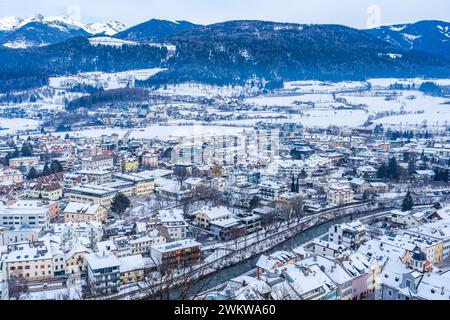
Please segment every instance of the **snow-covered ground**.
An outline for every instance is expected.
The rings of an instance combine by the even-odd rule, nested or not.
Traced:
[[[381,89],[388,88],[392,85],[396,84],[400,84],[406,86],[410,85],[414,85],[419,88],[421,84],[425,82],[433,82],[438,85],[445,86],[450,86],[450,79],[421,79],[417,78],[407,79],[385,78],[379,78],[377,79],[371,79],[367,81],[369,82],[374,89]]]
[[[361,90],[367,88],[367,83],[363,82],[353,82],[353,81],[334,83],[329,82],[311,81],[294,81],[290,82],[284,82],[284,90],[289,91],[293,91],[297,93],[327,93],[347,91]]]
[[[123,40],[110,37],[107,37],[103,36],[101,37],[97,37],[89,38],[89,41],[91,45],[96,46],[106,46],[121,47],[124,45],[129,45],[134,46],[139,45],[139,43],[132,41]]]
[[[306,126],[315,126],[326,127],[330,125],[351,126],[358,126],[364,124],[370,116],[374,117],[377,123],[392,125],[420,125],[425,123],[429,125],[442,127],[450,123],[450,110],[449,99],[433,97],[416,90],[387,90],[391,84],[400,83],[404,85],[416,85],[416,89],[421,83],[432,80],[427,79],[375,79],[370,81],[373,90],[367,91],[367,83],[359,82],[322,83],[315,81],[309,81],[288,82],[280,93],[261,95],[243,100],[246,104],[273,109],[278,107],[291,108],[303,113],[291,115],[284,112],[278,111],[278,115],[286,115],[287,119],[276,119],[264,121],[277,123],[282,122],[299,122]],[[233,123],[244,125],[254,124],[263,119],[255,119],[233,121]],[[450,85],[450,79],[439,79],[433,81],[440,85]],[[379,113],[390,113],[381,115]]]
[[[237,134],[245,130],[252,130],[247,128],[243,128],[219,126],[202,126],[198,125],[186,126],[165,126],[153,125],[146,128],[138,129],[134,129],[129,139],[149,139],[158,138],[163,140],[176,139],[182,137],[199,136],[203,135],[207,136],[216,135]],[[125,129],[111,128],[99,128],[97,129],[90,129],[79,131],[68,132],[71,137],[76,137],[97,138],[103,136],[108,136],[114,134],[118,134],[121,139],[129,130]],[[65,136],[66,132],[62,133],[55,133],[54,136]]]
[[[151,69],[132,70],[128,71],[115,73],[91,72],[80,73],[76,75],[55,77],[50,78],[50,87],[58,89],[67,89],[75,85],[79,84],[97,86],[101,86],[105,89],[111,89],[124,88],[131,84],[133,85],[135,80],[145,80],[164,70],[160,68],[153,68]]]
[[[224,87],[194,83],[182,83],[184,84],[173,85],[169,85],[163,88],[158,89],[157,92],[162,94],[171,95],[182,96],[205,97],[210,98],[218,96],[227,97],[236,97],[254,94],[258,93],[259,89],[255,87],[254,88],[239,86],[222,86]]]
[[[14,134],[18,131],[23,130],[30,130],[37,129],[39,126],[39,122],[35,120],[25,119],[6,119],[0,118],[0,127],[4,130],[0,130],[0,135],[3,136],[10,134]]]

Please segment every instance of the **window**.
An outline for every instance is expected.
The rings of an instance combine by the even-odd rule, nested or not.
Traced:
[[[392,296],[392,290],[388,290],[388,296]]]

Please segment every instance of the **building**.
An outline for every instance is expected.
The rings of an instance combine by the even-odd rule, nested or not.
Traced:
[[[329,205],[338,206],[352,203],[354,198],[354,192],[352,188],[350,186],[341,184],[335,184],[328,186],[326,191],[327,197],[327,202]]]
[[[36,166],[39,164],[39,158],[37,157],[23,157],[19,158],[9,159],[9,166],[14,169],[18,169],[23,166],[27,167],[31,167]]]
[[[101,240],[104,234],[102,224],[96,221],[92,221],[88,222],[71,223],[55,224],[53,226],[53,232],[55,235],[60,237],[63,244],[67,243],[69,241],[80,239],[86,239],[89,243],[90,247],[93,248],[95,244]]]
[[[352,222],[335,225],[330,228],[328,232],[328,239],[329,241],[339,245],[343,245],[348,247],[353,248],[360,245],[365,239],[366,229],[364,225],[359,221]]]
[[[24,180],[23,175],[19,170],[12,168],[4,168],[0,170],[0,185],[7,185],[19,183],[23,181]]]
[[[227,190],[229,195],[230,205],[243,208],[250,208],[252,203],[253,199],[257,199],[260,192],[259,187],[251,184],[239,185],[241,186],[229,187]]]
[[[63,187],[61,184],[57,183],[50,183],[46,184],[42,183],[37,183],[32,186],[32,187],[28,189],[26,193],[30,198],[37,199],[56,201],[62,199],[63,195]]]
[[[180,209],[170,209],[166,210],[160,210],[156,218],[159,223],[164,226],[168,233],[170,239],[175,240],[180,240],[184,239],[188,236],[189,226],[185,220],[183,216],[183,211]]]
[[[438,274],[429,272],[425,273],[405,267],[405,266],[397,261],[390,261],[385,266],[380,277],[380,288],[376,294],[376,299],[381,300],[444,300],[448,301],[450,298],[450,277],[447,272],[442,274]]]
[[[435,222],[422,225],[418,227],[406,230],[404,232],[413,236],[420,236],[424,239],[434,241],[432,240],[442,241],[443,245],[443,249],[442,258],[447,259],[450,255],[450,223],[446,220],[440,220]]]
[[[225,207],[220,206],[218,207],[205,207],[201,209],[196,213],[195,218],[197,225],[205,229],[209,230],[211,222],[215,222],[220,220],[224,220],[232,218],[232,213]]]
[[[151,251],[151,256],[153,260],[160,269],[161,271],[170,270],[176,269],[176,268],[192,266],[200,261],[200,248],[201,244],[191,239],[187,239],[168,243],[159,245],[152,246]]]
[[[258,231],[261,230],[261,220],[262,220],[260,215],[248,213],[242,213],[244,214],[239,214],[235,215],[235,217],[245,228],[245,232],[246,234],[250,234]]]
[[[389,187],[387,184],[380,182],[371,182],[370,184],[372,191],[378,194],[388,193],[389,191]]]
[[[154,178],[142,176],[137,173],[123,174],[125,173],[117,173],[113,175],[117,179],[128,182],[133,184],[133,195],[138,196],[143,196],[154,193],[155,187]]]
[[[85,255],[87,265],[87,274],[88,284],[92,295],[97,296],[110,294],[118,292],[118,290],[120,283],[120,261],[112,252],[99,252],[95,253]]]
[[[138,170],[139,166],[139,160],[137,156],[133,155],[128,155],[124,157],[123,157],[121,161],[121,168],[122,172],[134,172]]]
[[[159,160],[159,155],[156,153],[146,153],[142,155],[142,164],[144,168],[153,168],[157,167]]]
[[[321,240],[322,239],[314,239],[311,244],[309,248],[314,254],[326,257],[334,258],[338,258],[349,252],[347,247],[346,246],[337,244],[333,242]]]
[[[28,226],[32,228],[49,228],[50,220],[58,217],[59,211],[59,205],[56,203],[34,200],[18,200],[8,205],[4,203],[0,202],[0,226],[19,228],[23,226]]]
[[[286,184],[274,181],[264,181],[258,185],[259,189],[259,192],[258,197],[264,200],[271,201],[275,201],[282,194],[286,192],[287,192],[287,186]]]
[[[130,256],[119,258],[120,266],[120,274],[121,284],[125,284],[138,282],[144,279],[144,267],[145,269],[144,261],[142,255],[134,255]]]
[[[228,241],[236,239],[240,237],[245,236],[246,233],[245,226],[240,223],[238,219],[232,218],[227,219],[210,222],[210,232],[217,240],[222,241]]]
[[[434,180],[435,176],[435,172],[432,170],[417,170],[412,173],[412,176],[415,181],[426,182],[430,182]]]
[[[424,216],[422,212],[418,212],[414,213],[410,211],[402,212],[404,211],[398,210],[393,210],[391,213],[391,222],[396,224],[402,227],[403,228],[408,229],[420,226],[423,222],[424,218]]]
[[[65,254],[66,270],[67,275],[82,274],[86,271],[87,266],[86,257],[87,254],[92,254],[91,250],[87,248],[83,245],[77,241],[75,241],[72,246]]]
[[[322,256],[318,255],[319,256],[312,256],[300,261],[299,264],[305,267],[309,267],[313,265],[317,265],[334,283],[337,287],[337,300],[351,300],[353,291],[352,286],[352,277],[342,265],[340,262],[332,258]]]
[[[33,228],[22,226],[17,228],[15,227],[0,227],[0,246],[6,246],[10,244],[22,242],[33,242],[38,240],[41,229],[39,228]]]
[[[71,222],[75,223],[80,222],[96,221],[101,222],[105,221],[107,218],[107,209],[99,204],[82,203],[74,202],[70,202],[66,207],[63,212],[64,216],[64,222],[67,223]]]
[[[16,281],[19,279],[23,279],[27,281],[50,279],[54,278],[56,276],[65,274],[65,261],[61,251],[55,247],[54,248],[50,242],[37,241],[39,242],[29,242],[13,244],[9,246],[8,254],[4,257],[4,261],[8,276],[9,281]]]
[[[110,208],[112,200],[117,193],[117,189],[95,186],[79,186],[68,189],[66,193],[70,201],[75,202],[83,203],[98,204],[108,209]]]
[[[94,170],[112,168],[114,165],[113,161],[113,157],[108,155],[98,155],[96,156],[88,157],[81,160],[82,168],[84,170]]]
[[[355,178],[350,181],[350,184],[356,194],[357,193],[362,194],[367,191],[371,190],[371,186],[370,185],[366,180],[358,178]]]
[[[100,169],[87,169],[78,171],[76,173],[82,176],[86,176],[90,182],[97,185],[101,185],[106,183],[110,183],[112,180],[112,172],[108,170]]]

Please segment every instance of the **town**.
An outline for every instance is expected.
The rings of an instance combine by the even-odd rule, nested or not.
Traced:
[[[65,1],[38,0],[22,5],[7,0],[0,4],[0,229],[0,301],[57,300],[102,301],[144,301],[146,310],[155,301],[162,301],[170,316],[269,315],[285,318],[277,304],[290,300],[450,300],[450,23],[436,19],[448,19],[448,1],[430,0],[422,10],[417,3],[404,10],[390,5],[336,5],[327,0],[308,1],[245,1],[211,5],[201,1],[126,1],[75,1],[65,9]]]
[[[1,299],[159,299],[180,295],[174,298],[237,299],[449,299],[449,256],[450,188],[448,183],[450,163],[450,131],[422,125],[396,131],[378,124],[353,127],[310,128],[297,123],[262,122],[242,128],[222,126],[160,126],[169,133],[151,138],[140,133],[159,128],[115,129],[95,126],[99,135],[83,135],[86,129],[63,132],[51,127],[26,128],[1,137],[0,204]],[[239,278],[225,277],[222,284],[196,289],[189,284],[252,258],[258,258],[252,270],[246,270]],[[329,231],[307,240],[299,246],[265,255],[269,250],[289,241],[305,231],[329,223]],[[161,115],[176,120],[180,113],[169,116],[166,110],[157,109],[143,118],[139,112],[135,121],[150,120]],[[107,112],[121,114],[121,106]],[[136,107],[131,101],[127,108]]]

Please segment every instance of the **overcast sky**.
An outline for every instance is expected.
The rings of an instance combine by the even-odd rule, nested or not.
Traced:
[[[32,0],[0,0],[0,16],[19,16],[23,17],[40,13],[45,16],[56,15],[63,15],[70,11],[72,16],[78,18],[85,23],[97,21],[118,20],[129,26],[154,18],[177,20],[185,20],[205,24],[229,20],[244,19],[253,19],[301,23],[332,23],[343,24],[359,28],[371,27],[382,24],[389,24],[427,20],[441,20],[450,21],[450,1],[446,0],[279,0]]]

